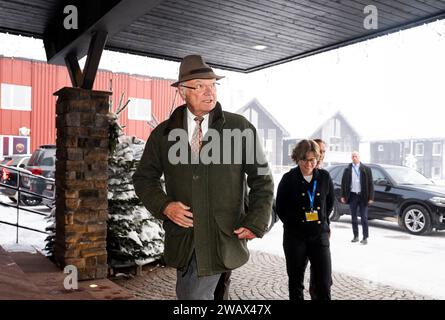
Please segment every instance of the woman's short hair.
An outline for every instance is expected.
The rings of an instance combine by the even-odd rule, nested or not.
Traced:
[[[303,160],[304,160],[307,152],[314,152],[314,154],[317,160],[319,160],[320,156],[320,149],[318,145],[314,140],[305,139],[300,141],[299,141],[295,147],[292,152],[291,158],[298,164],[298,161]]]

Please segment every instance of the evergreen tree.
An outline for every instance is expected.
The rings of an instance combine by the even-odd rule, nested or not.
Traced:
[[[45,229],[48,233],[48,235],[45,241],[46,244],[44,249],[43,250],[46,255],[50,260],[54,261],[54,256],[55,234],[56,230],[55,213],[56,209],[55,204],[54,206],[51,210],[51,214],[44,218],[47,220],[47,226]]]
[[[164,245],[164,233],[160,221],[153,217],[143,205],[135,194],[132,177],[138,165],[144,149],[145,143],[136,137],[120,136],[114,152],[109,156],[109,168],[108,195],[109,213],[107,243],[107,248],[110,265],[131,264],[143,265],[158,259],[162,256]]]

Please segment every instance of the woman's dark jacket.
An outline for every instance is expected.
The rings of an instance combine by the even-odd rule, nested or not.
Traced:
[[[305,180],[299,167],[292,169],[283,176],[278,186],[276,204],[277,213],[280,219],[283,223],[285,231],[303,236],[315,236],[323,233],[330,232],[329,223],[329,215],[333,208],[334,202],[334,190],[332,181],[328,172],[323,169],[314,169],[313,173],[313,177],[310,183]],[[306,221],[306,217],[305,212],[310,211],[310,201],[307,191],[313,192],[313,186],[315,179],[317,182],[316,192],[314,202],[314,209],[318,211],[319,221]]]

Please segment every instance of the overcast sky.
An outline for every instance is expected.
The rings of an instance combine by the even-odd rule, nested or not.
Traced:
[[[445,117],[444,105],[445,95],[443,76],[445,72],[445,21],[433,23],[288,63],[275,67],[245,75],[217,69],[219,74],[226,76],[219,90],[219,99],[226,110],[235,111],[255,97],[261,102],[294,137],[303,137],[307,122],[316,122],[327,115],[340,111],[361,136],[363,140],[405,138],[445,137],[445,131],[442,127]],[[100,64],[101,69],[176,79],[179,67],[179,63],[105,51]],[[0,34],[0,55],[46,60],[42,41],[28,38]],[[306,132],[308,137],[313,132]]]
[[[279,120],[291,132],[298,132],[298,126],[300,121],[314,121],[313,116],[326,113],[333,113],[340,110],[364,139],[406,137],[419,136],[417,137],[445,136],[443,128],[445,91],[443,78],[445,73],[445,26],[443,21],[368,41],[283,65],[262,72],[262,77],[253,74],[249,76],[256,85],[253,91],[259,99]]]

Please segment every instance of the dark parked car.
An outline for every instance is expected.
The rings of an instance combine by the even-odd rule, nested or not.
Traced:
[[[430,180],[415,170],[407,167],[391,165],[377,164],[368,164],[372,171],[375,193],[375,198],[373,203],[369,206],[368,219],[381,219],[396,218],[400,226],[410,233],[418,235],[428,233],[434,228],[437,230],[441,230],[445,229],[445,186],[436,185]],[[342,176],[347,164],[340,164],[330,166],[326,168],[330,173],[334,183],[335,194],[336,198],[335,208],[331,214],[331,220],[336,222],[342,214],[350,214],[349,206],[340,202],[341,192],[341,184]]]
[[[39,195],[46,195],[45,192],[48,188],[48,180],[43,178],[53,178],[55,171],[56,149],[56,145],[42,145],[33,152],[25,168],[31,172],[35,176],[31,177],[24,177],[24,186],[30,191]],[[42,202],[42,197],[34,197],[27,194],[23,202],[28,205],[36,205]]]
[[[18,168],[24,169],[27,164],[30,157],[29,155],[14,155],[12,156],[6,156],[0,163],[0,194],[9,197],[13,201],[17,201],[17,190],[6,187],[9,186],[17,188],[18,186]]]
[[[45,180],[45,187],[43,191],[42,190],[42,195],[46,198],[42,198],[42,204],[46,205],[47,207],[52,208],[55,206],[55,171],[54,171],[48,175]]]

